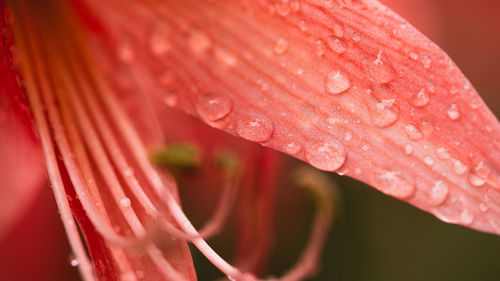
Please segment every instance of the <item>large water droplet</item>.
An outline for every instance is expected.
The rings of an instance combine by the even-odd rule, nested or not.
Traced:
[[[371,118],[374,126],[378,127],[383,128],[387,127],[393,124],[398,120],[399,116],[399,110],[394,104],[396,99],[388,99],[380,102],[376,104],[374,109],[371,112]]]
[[[265,142],[271,138],[274,130],[274,126],[272,121],[265,117],[260,117],[252,116],[245,119],[241,119],[236,122],[236,133],[241,137],[248,140],[255,142]]]
[[[232,103],[230,99],[224,96],[213,93],[201,96],[200,96],[196,104],[196,110],[202,119],[213,121],[220,120],[228,115],[232,108]]]
[[[393,68],[389,65],[385,63],[384,62],[381,58],[382,55],[380,51],[377,56],[372,62],[372,63],[368,65],[366,69],[366,73],[376,82],[382,84],[386,84],[392,81],[396,78],[396,74]]]
[[[289,45],[287,40],[283,38],[280,38],[276,43],[273,48],[274,53],[278,55],[281,55],[285,53],[288,49]]]
[[[351,82],[347,75],[343,73],[339,70],[334,70],[329,73],[326,78],[326,84],[325,82],[326,91],[330,94],[337,95],[335,94],[340,94],[348,90],[351,86]]]
[[[425,89],[421,89],[413,98],[412,100],[412,104],[417,107],[421,107],[425,106],[429,103],[430,99],[429,95]]]
[[[448,186],[442,181],[437,181],[430,191],[430,199],[429,203],[433,205],[439,205],[443,203],[446,199],[448,195],[449,189],[448,191]]]
[[[419,129],[418,129],[414,126],[410,124],[406,126],[405,125],[405,130],[407,137],[411,140],[417,141],[422,139],[423,135]]]
[[[491,172],[491,168],[483,161],[480,161],[476,166],[474,169],[475,174],[484,179],[487,179],[489,176]]]
[[[328,142],[310,142],[306,144],[305,149],[305,156],[307,161],[313,166],[319,169],[327,171],[335,171],[344,165],[347,158],[347,154],[342,144],[335,140],[332,140]]]
[[[374,182],[374,186],[381,191],[386,194],[400,199],[405,199],[411,197],[415,192],[415,183],[413,178],[400,172],[394,171],[381,171],[383,172],[373,174],[372,178]]]
[[[429,166],[432,166],[434,163],[434,159],[432,157],[428,156],[427,155],[424,159],[424,163]]]
[[[455,104],[453,104],[449,106],[447,110],[447,116],[452,120],[457,120],[460,116],[460,112],[457,105]]]

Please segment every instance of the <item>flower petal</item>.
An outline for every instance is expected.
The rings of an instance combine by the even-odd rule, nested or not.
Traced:
[[[125,7],[88,0],[104,27],[115,39],[110,45],[115,56],[148,81],[157,99],[198,117],[213,127],[292,155],[320,169],[342,173],[363,181],[389,195],[408,202],[435,215],[446,222],[461,224],[482,231],[500,234],[500,184],[499,179],[500,149],[500,124],[461,72],[444,52],[391,10],[374,0],[300,1],[168,1],[160,3],[150,1]]]
[[[12,42],[12,37],[6,26],[7,13],[0,5],[0,207],[0,239],[7,233],[33,202],[39,191],[45,185],[46,177],[39,141],[34,134],[29,120],[26,114],[26,105],[15,97],[20,97],[22,91],[16,81],[16,75],[13,69],[12,55],[10,49]]]

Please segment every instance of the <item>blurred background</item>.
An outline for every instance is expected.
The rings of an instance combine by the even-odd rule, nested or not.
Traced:
[[[340,212],[325,248],[319,273],[313,280],[360,281],[397,281],[401,280],[452,281],[468,280],[500,281],[500,237],[477,232],[458,226],[442,223],[432,216],[397,200],[390,198],[371,188],[351,179],[332,174],[328,176],[340,186],[342,201],[338,207]],[[498,91],[500,87],[500,17],[500,0],[382,0],[394,9],[444,49],[455,61],[472,83],[495,114],[500,116],[500,99]],[[22,221],[0,244],[0,281],[28,280],[79,280],[77,270],[69,265],[70,252],[50,189],[45,187]],[[275,197],[286,196],[287,200],[276,200],[276,231],[269,271],[280,275],[294,263],[308,238],[313,209],[311,201],[299,190],[283,184]],[[222,276],[197,253],[193,253],[200,280],[213,280]],[[228,253],[226,234],[211,240],[214,246]],[[281,170],[286,184],[285,171],[298,163],[290,159]]]

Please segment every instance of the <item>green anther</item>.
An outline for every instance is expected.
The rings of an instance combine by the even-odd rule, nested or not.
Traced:
[[[196,169],[200,164],[200,153],[196,146],[184,144],[173,144],[165,147],[164,149],[155,151],[151,157],[152,162],[159,166],[178,172],[183,172],[192,171]]]
[[[220,151],[215,153],[215,166],[225,172],[230,173],[234,172],[237,167],[239,163],[238,157],[233,153],[228,151]]]

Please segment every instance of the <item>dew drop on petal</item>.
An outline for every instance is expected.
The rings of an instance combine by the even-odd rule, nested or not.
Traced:
[[[373,125],[380,128],[384,128],[392,125],[398,120],[399,116],[399,110],[394,104],[396,99],[387,99],[377,103],[371,112],[371,117]]]
[[[324,42],[320,39],[316,39],[318,40],[314,40],[313,44],[316,55],[320,56],[320,57],[324,55],[326,51],[326,47]]]
[[[328,38],[327,36],[327,43],[330,49],[334,52],[338,54],[340,54],[344,53],[347,49],[347,44],[341,39],[337,37],[333,36],[329,36]]]
[[[71,257],[69,261],[71,266],[73,267],[77,267],[79,264],[79,262],[77,258],[73,257]]]
[[[468,209],[464,209],[461,213],[459,219],[461,223],[465,225],[469,225],[474,221],[475,217],[474,218],[474,213]]]
[[[467,178],[468,178],[469,183],[473,186],[479,187],[485,184],[485,179],[484,179],[479,176],[474,172],[470,172]]]
[[[454,160],[453,163],[453,167],[454,171],[457,175],[461,175],[465,174],[468,169],[468,168],[462,161],[458,160]]]
[[[275,44],[273,48],[274,53],[278,55],[281,55],[285,53],[288,49],[289,45],[287,40],[283,38],[280,38]]]
[[[410,144],[406,144],[405,149],[405,153],[406,155],[410,155],[411,154],[413,150],[413,146]]]
[[[213,93],[205,95],[199,97],[196,104],[196,110],[202,119],[213,121],[219,120],[227,116],[230,112],[232,108],[232,103],[230,99],[224,96]]]
[[[297,155],[302,149],[301,145],[299,143],[295,142],[292,142],[285,144],[283,149],[285,150],[283,151],[291,155]]]
[[[405,130],[407,137],[411,140],[417,141],[422,139],[423,135],[419,129],[418,130],[415,126],[408,124],[410,125],[405,126]]]
[[[229,66],[233,66],[237,63],[237,59],[235,55],[231,52],[223,48],[216,48],[214,52],[215,57],[217,60],[225,65]]]
[[[446,113],[447,113],[447,116],[452,120],[457,120],[460,116],[460,112],[457,105],[455,104],[453,104],[449,106]]]
[[[446,160],[451,158],[451,157],[447,149],[443,147],[440,147],[436,149],[436,154],[439,159]]]
[[[427,155],[424,159],[424,163],[429,166],[432,166],[434,163],[434,159],[432,157],[428,156]]]
[[[417,107],[421,107],[425,106],[429,103],[430,99],[429,95],[425,89],[421,89],[413,98],[412,100],[412,104]]]
[[[195,30],[190,33],[188,44],[192,51],[199,54],[203,53],[208,50],[211,46],[212,43],[210,37],[209,39],[208,35],[203,32],[196,30]]]
[[[131,202],[129,198],[127,197],[125,197],[121,199],[120,202],[120,206],[124,208],[127,208],[131,206]]]
[[[241,137],[248,140],[255,142],[265,142],[271,138],[274,130],[274,126],[272,121],[265,117],[258,117],[253,116],[243,119],[239,119],[236,123],[236,133]]]
[[[488,206],[483,203],[482,202],[479,206],[480,211],[485,212],[487,212],[489,210]]]
[[[305,156],[308,163],[317,168],[322,170],[329,171],[335,171],[344,165],[347,158],[347,154],[342,144],[335,140],[332,140],[328,142],[310,142],[306,144],[305,149]]]
[[[374,182],[374,186],[381,191],[386,194],[400,199],[405,199],[411,197],[415,192],[415,183],[413,178],[400,172],[394,171],[383,171],[378,173],[375,173],[371,176]]]
[[[487,179],[491,172],[491,168],[483,161],[482,161],[478,163],[474,169],[474,172],[480,177],[484,179]]]
[[[331,94],[335,95],[340,94],[348,90],[351,86],[351,82],[347,75],[338,70],[333,70],[327,75],[325,84],[326,90],[329,94]]]
[[[171,46],[169,38],[168,30],[165,26],[161,25],[156,28],[153,32],[150,38],[149,43],[150,51],[155,55],[160,56],[166,54],[171,48]]]
[[[173,107],[177,105],[178,101],[177,91],[173,90],[169,90],[164,96],[163,98],[163,102],[168,106]]]
[[[437,181],[430,191],[430,204],[435,205],[439,205],[443,203],[446,199],[449,191],[447,185],[442,181]]]

